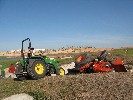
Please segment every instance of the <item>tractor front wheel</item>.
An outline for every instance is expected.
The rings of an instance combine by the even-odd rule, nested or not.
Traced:
[[[65,70],[63,68],[59,68],[59,75],[63,76],[64,74],[65,76]]]

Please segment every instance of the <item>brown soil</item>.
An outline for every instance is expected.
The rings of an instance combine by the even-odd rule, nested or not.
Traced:
[[[33,80],[27,80],[22,82],[14,81],[11,79],[0,79],[0,83],[3,84],[0,88],[0,98],[6,97],[14,94],[23,93],[29,94],[35,98],[35,100],[80,100],[133,100],[133,73],[127,73],[129,72],[125,73],[102,73],[88,74],[72,75],[48,77],[43,78],[45,79]]]

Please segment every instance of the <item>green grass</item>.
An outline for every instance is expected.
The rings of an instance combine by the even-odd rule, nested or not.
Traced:
[[[8,68],[11,64],[14,64],[15,65],[18,60],[0,60],[0,65],[5,64],[7,65],[4,67]]]
[[[0,56],[0,58],[7,58],[4,56]]]
[[[133,48],[129,48],[127,49],[120,49],[114,50],[112,51],[113,55],[119,55],[117,56],[122,55],[132,57],[133,57]],[[127,51],[126,52],[126,50],[127,50]]]
[[[77,57],[72,57],[74,58],[62,59],[58,59],[59,61],[58,66],[59,64],[59,66],[64,64],[68,64],[76,60],[74,59]]]

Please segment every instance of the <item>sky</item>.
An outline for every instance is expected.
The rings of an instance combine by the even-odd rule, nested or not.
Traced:
[[[8,51],[16,49],[21,49],[21,42],[26,38],[30,38],[32,43],[32,47],[39,49],[57,49],[62,47],[75,46],[82,46],[103,47],[107,47],[114,48],[128,46],[133,46],[133,0],[0,0],[0,51]],[[25,46],[27,46],[27,41]]]

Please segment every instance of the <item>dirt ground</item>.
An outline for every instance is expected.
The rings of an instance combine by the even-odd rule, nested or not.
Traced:
[[[36,80],[28,80],[23,82],[19,82],[11,80],[12,79],[4,80],[0,80],[0,82],[4,82],[4,83],[3,87],[0,87],[0,97],[6,97],[4,96],[11,94],[9,95],[24,93],[31,95],[36,100],[133,100],[133,73],[126,72],[124,73],[100,73],[90,74],[70,75],[63,76],[45,77],[44,79]],[[8,86],[8,90],[6,89]],[[12,89],[12,93],[11,91]]]

